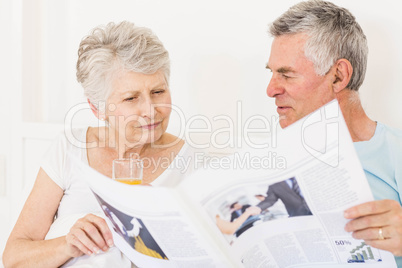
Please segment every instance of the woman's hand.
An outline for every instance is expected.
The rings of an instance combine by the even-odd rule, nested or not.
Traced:
[[[78,220],[73,226],[70,231],[66,236],[67,254],[72,257],[76,257],[80,256],[84,254],[90,255],[99,253],[101,249],[104,252],[113,246],[113,241],[112,234],[109,229],[106,222],[103,218],[96,216],[92,214],[89,214],[84,217]]]
[[[352,220],[345,225],[345,230],[349,232],[353,232],[352,236],[357,239],[363,239],[366,243],[368,245],[381,249],[389,251],[397,256],[402,256],[402,207],[396,200],[379,200],[378,201],[374,201],[355,206],[345,211],[345,218]]]

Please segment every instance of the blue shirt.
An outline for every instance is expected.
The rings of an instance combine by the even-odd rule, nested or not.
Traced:
[[[357,153],[362,165],[374,197],[376,200],[387,199],[392,199],[397,201],[402,205],[400,193],[402,193],[402,130],[395,129],[377,122],[377,125],[374,136],[369,141],[355,142],[354,145]],[[402,257],[396,257],[397,265],[402,268]]]

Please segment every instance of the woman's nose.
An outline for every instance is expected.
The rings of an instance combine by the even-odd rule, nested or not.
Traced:
[[[140,111],[140,115],[143,117],[153,118],[153,117],[155,113],[154,105],[149,97],[146,97],[142,99],[141,104]]]

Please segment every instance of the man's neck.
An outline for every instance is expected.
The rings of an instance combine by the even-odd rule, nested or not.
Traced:
[[[366,114],[361,104],[358,92],[347,89],[345,89],[337,93],[336,97],[338,101],[346,123],[349,131],[352,138],[353,142],[363,141],[367,141],[371,139],[374,135],[377,123],[369,118]]]

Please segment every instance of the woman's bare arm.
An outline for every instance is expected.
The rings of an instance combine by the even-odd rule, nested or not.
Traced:
[[[62,189],[50,179],[50,178],[41,168],[32,191],[26,202],[17,222],[7,242],[3,257],[3,262],[6,267],[59,267],[71,258],[80,256],[84,254],[91,255],[100,251],[100,250],[107,251],[109,247],[113,245],[112,235],[104,219],[94,215],[89,214],[78,220],[72,227],[67,235],[57,238],[49,240],[44,239],[52,223],[62,197],[64,193]]]
[[[44,239],[51,225],[63,194],[63,190],[58,185],[54,183],[44,171],[40,169],[34,186],[9,237],[3,256],[3,262],[6,267],[58,267],[74,255],[67,250],[65,237],[62,237],[45,241]]]

